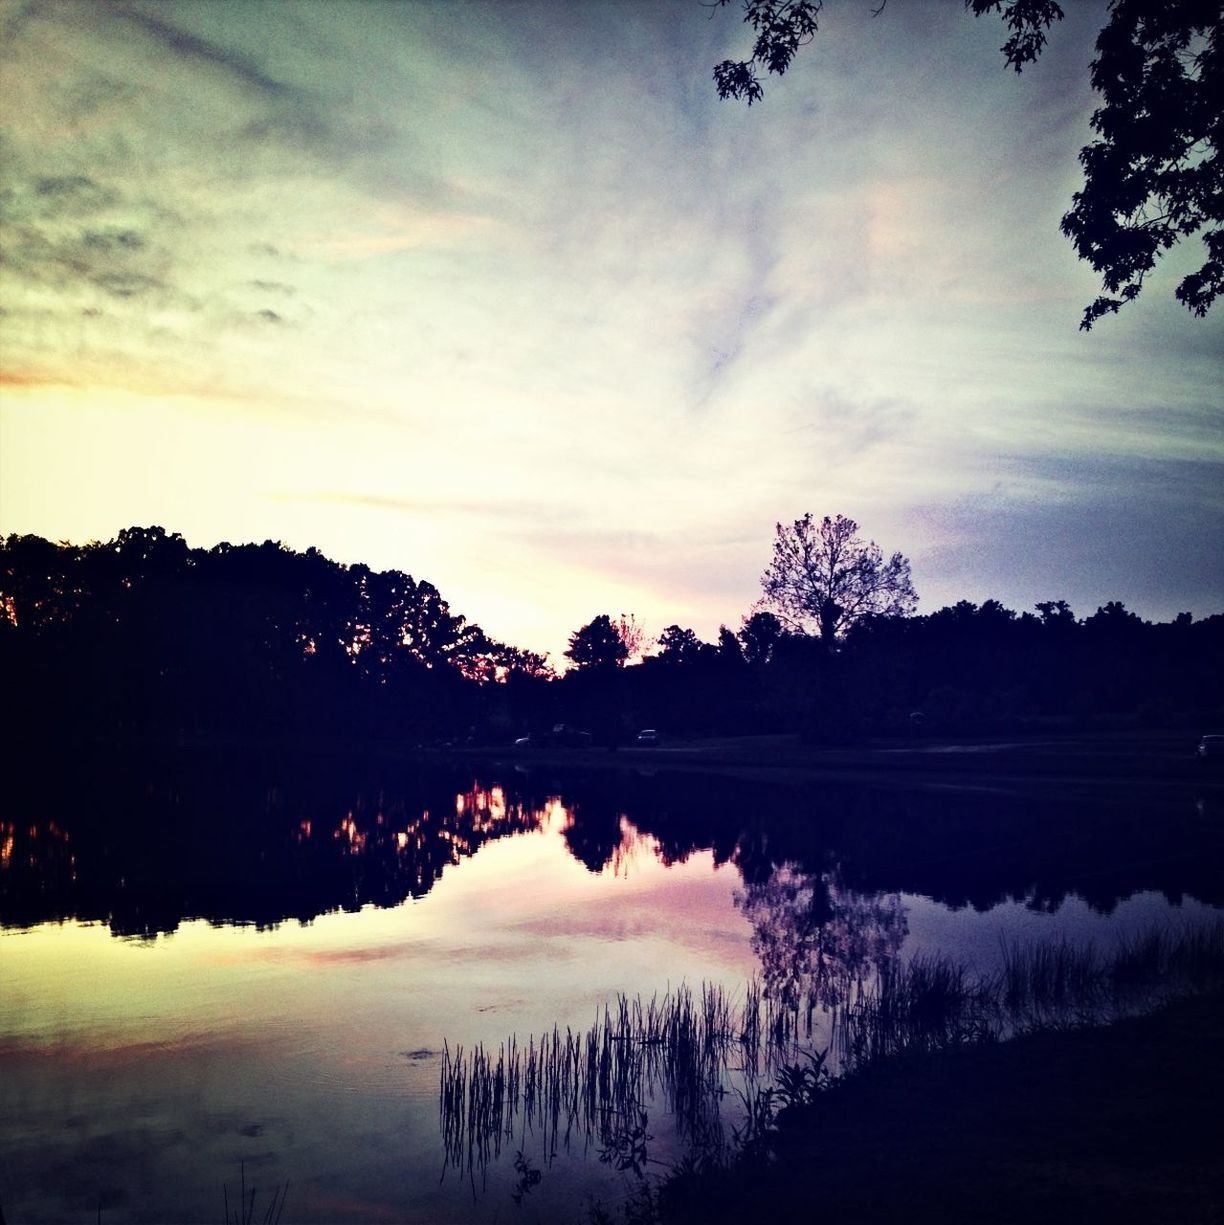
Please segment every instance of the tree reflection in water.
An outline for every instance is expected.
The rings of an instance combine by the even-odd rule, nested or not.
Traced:
[[[766,880],[747,883],[735,896],[735,903],[753,926],[752,947],[760,962],[765,995],[780,1015],[803,1014],[810,1035],[816,1008],[828,1012],[846,1004],[890,964],[896,961],[909,928],[899,893],[863,894],[842,884],[839,870],[812,873],[789,861],[773,868]]]
[[[847,782],[800,786],[668,774],[565,776],[444,760],[410,763],[216,752],[160,758],[97,757],[54,763],[24,762],[0,779],[0,925],[21,927],[67,918],[104,921],[115,935],[156,936],[191,918],[263,926],[426,896],[446,870],[498,839],[557,833],[568,854],[593,874],[624,877],[653,861],[668,867],[702,853],[741,876],[735,900],[760,966],[758,982],[733,996],[730,1014],[708,1013],[704,996],[669,1012],[674,1023],[622,1028],[618,1003],[598,1034],[555,1035],[559,1061],[529,1094],[526,1068],[492,1053],[478,1070],[453,1058],[450,1102],[463,1113],[443,1118],[448,1158],[465,1169],[494,1158],[508,1139],[507,1121],[549,1143],[542,1154],[521,1149],[525,1195],[542,1160],[569,1137],[624,1169],[638,1168],[673,1142],[702,1149],[723,1143],[724,1123],[747,1115],[800,1044],[828,1051],[837,1067],[913,1041],[941,1043],[995,1018],[994,1003],[943,963],[901,964],[908,923],[901,896],[915,894],[981,911],[1009,899],[1052,910],[1074,893],[1102,914],[1142,889],[1224,903],[1224,838],[1208,801],[1085,803],[1083,797],[872,788]],[[1013,976],[1032,1008],[1045,972],[1016,958]],[[537,1077],[546,1054],[536,1039]]]
[[[626,873],[640,856],[675,865],[700,852],[736,867],[744,878],[743,912],[753,924],[772,999],[792,1001],[812,983],[817,1005],[847,979],[837,968],[872,967],[905,934],[895,894],[918,894],[949,906],[983,910],[1012,899],[1052,912],[1074,894],[1103,914],[1143,890],[1224,905],[1224,829],[1208,799],[1107,796],[1090,805],[1078,794],[878,789],[848,782],[808,786],[674,774],[567,777],[443,760],[411,763],[235,749],[120,755],[98,748],[92,753],[18,760],[0,778],[0,925],[20,927],[66,919],[107,922],[116,935],[155,936],[190,918],[265,926],[368,905],[393,906],[428,893],[444,870],[500,837],[532,834],[558,809],[565,814],[564,844],[591,873]]]
[[[760,963],[760,977],[748,986],[741,1006],[719,986],[703,984],[699,996],[685,988],[650,1001],[620,997],[587,1032],[558,1031],[521,1041],[514,1034],[496,1050],[446,1051],[440,1076],[441,1123],[447,1165],[471,1175],[499,1157],[504,1142],[535,1136],[546,1164],[557,1151],[596,1146],[602,1161],[641,1175],[650,1159],[648,1146],[664,1115],[678,1142],[700,1159],[723,1152],[727,1139],[722,1103],[730,1094],[733,1139],[752,1123],[754,1103],[768,1102],[773,1080],[799,1059],[815,1035],[817,1008],[827,1015],[826,1039],[831,1039],[836,1019],[894,977],[908,926],[899,894],[866,895],[842,885],[838,871],[808,872],[787,861],[735,893],[735,903],[753,926],[752,947]]]

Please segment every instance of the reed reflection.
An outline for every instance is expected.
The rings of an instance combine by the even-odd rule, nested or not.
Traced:
[[[820,1071],[825,1059],[812,1048],[830,1045],[838,1018],[878,993],[880,983],[894,981],[908,927],[900,895],[864,895],[842,884],[836,867],[816,874],[786,861],[735,893],[735,904],[750,924],[759,973],[735,999],[720,985],[705,984],[650,999],[618,997],[587,1031],[559,1030],[522,1039],[512,1034],[497,1049],[445,1050],[440,1083],[441,1127],[446,1166],[471,1176],[498,1160],[504,1147],[517,1145],[519,1162],[530,1147],[546,1168],[558,1152],[597,1152],[601,1160],[640,1175],[645,1173],[657,1134],[674,1158],[677,1147],[694,1161],[721,1154],[753,1127],[754,1113],[772,1100],[774,1082],[798,1075],[805,1053]]]
[[[444,1171],[482,1179],[504,1150],[517,1149],[516,1170],[536,1160],[547,1169],[560,1154],[596,1157],[619,1171],[644,1176],[652,1165],[667,1166],[679,1150],[696,1160],[724,1154],[741,1141],[754,1104],[771,1091],[764,1084],[801,1058],[800,1032],[793,1012],[784,1016],[753,981],[738,999],[716,984],[703,984],[695,991],[686,986],[647,1000],[619,995],[586,1030],[564,1029],[520,1039],[514,1034],[495,1049],[444,1049],[439,1094]]]

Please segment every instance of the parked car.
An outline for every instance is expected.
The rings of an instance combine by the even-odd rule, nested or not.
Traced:
[[[1200,759],[1217,758],[1224,758],[1224,735],[1218,734],[1209,734],[1202,737],[1197,748],[1196,753]]]
[[[636,743],[640,746],[652,746],[657,745],[659,739],[657,730],[652,728],[648,728],[640,730],[636,737]]]

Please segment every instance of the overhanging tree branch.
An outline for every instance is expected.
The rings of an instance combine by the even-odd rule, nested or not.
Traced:
[[[1224,134],[1224,0],[1112,0],[1091,67],[1091,83],[1103,102],[1090,121],[1099,138],[1080,152],[1085,181],[1060,225],[1079,256],[1101,275],[1103,293],[1083,311],[1082,330],[1138,296],[1157,259],[1184,239],[1199,235],[1207,258],[1198,269],[1183,277],[1174,294],[1195,316],[1203,317],[1224,289],[1224,167],[1219,156]],[[749,59],[722,61],[713,71],[719,98],[744,100],[750,105],[763,97],[760,73],[785,74],[800,48],[814,39],[824,0],[741,0],[745,21],[756,35]],[[973,15],[998,14],[1010,32],[1000,51],[1016,73],[1037,60],[1047,44],[1047,31],[1065,15],[1055,0],[963,0]],[[713,0],[717,9],[731,0]]]

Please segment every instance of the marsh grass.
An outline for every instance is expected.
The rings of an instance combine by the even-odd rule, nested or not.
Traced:
[[[1076,946],[1068,942],[1003,947],[1002,968],[996,988],[1001,1027],[1008,1032],[1072,1023],[1100,1023],[1149,1009],[1167,1000],[1219,987],[1224,981],[1224,919],[1201,924],[1157,927],[1123,939],[1109,956],[1103,956],[1090,944]]]
[[[1224,918],[1203,924],[1152,929],[1120,942],[1111,955],[1102,955],[1091,943],[1075,944],[1065,939],[1023,945],[1003,944],[1000,970],[992,976],[977,976],[947,957],[915,957],[911,962],[884,964],[871,982],[833,1016],[834,1047],[840,1075],[908,1051],[926,1051],[975,1042],[999,1040],[1036,1029],[1102,1023],[1149,1010],[1169,1000],[1224,986]]]
[[[1004,945],[999,972],[982,977],[946,956],[918,956],[907,962],[886,959],[826,1016],[831,1045],[818,1053],[808,1047],[813,1031],[810,1008],[781,1008],[755,980],[737,1005],[720,986],[683,987],[651,1000],[618,996],[585,1031],[554,1029],[523,1044],[514,1036],[497,1048],[444,1049],[440,1077],[440,1120],[447,1165],[482,1172],[508,1142],[533,1132],[547,1159],[577,1142],[616,1168],[641,1174],[651,1162],[648,1111],[664,1105],[693,1161],[716,1161],[766,1148],[768,1134],[781,1116],[814,1104],[828,1085],[896,1056],[1002,1039],[1035,1029],[1098,1023],[1149,1010],[1173,998],[1224,987],[1224,918],[1203,925],[1154,929],[1122,942],[1111,955],[1064,940],[1026,945]],[[727,1094],[739,1101],[728,1130],[721,1109]]]
[[[444,1044],[440,1075],[440,1123],[448,1166],[477,1170],[499,1156],[503,1145],[532,1132],[547,1155],[579,1143],[596,1147],[602,1160],[619,1169],[641,1173],[650,1161],[647,1106],[662,1100],[682,1140],[700,1150],[720,1149],[725,1142],[720,1107],[732,1071],[749,1085],[770,1072],[799,1031],[794,1018],[781,1016],[764,998],[759,984],[751,983],[738,1006],[720,986],[704,984],[695,992],[686,986],[648,1000],[621,995],[605,1007],[586,1031],[557,1028],[523,1042],[513,1035],[495,1050],[479,1045],[467,1051]]]
[[[258,1225],[279,1225],[284,1212],[289,1182],[274,1186],[270,1202],[265,1205],[262,1216],[256,1218],[257,1187],[253,1185],[248,1195],[245,1183],[245,1163],[240,1163],[240,1184],[237,1204],[231,1209],[228,1186],[223,1183],[224,1225]]]
[[[1224,976],[1224,919],[1210,923],[1174,929],[1156,929],[1124,943],[1109,964],[1108,970],[1112,987],[1119,992],[1137,991],[1141,993],[1155,990],[1176,995],[1203,991],[1219,987]]]
[[[833,1016],[834,1049],[838,1068],[843,1073],[914,1049],[926,1051],[997,1036],[997,1006],[991,984],[976,979],[963,966],[946,957],[919,956],[908,963],[889,962],[880,967],[873,984],[866,985]]]
[[[1065,1016],[1074,1011],[1093,1016],[1103,1001],[1109,977],[1107,964],[1101,960],[1092,944],[1075,945],[1063,939],[1058,941],[1024,946],[1003,944],[1001,977],[997,994],[1004,1012],[1012,1017],[1041,1021]]]

